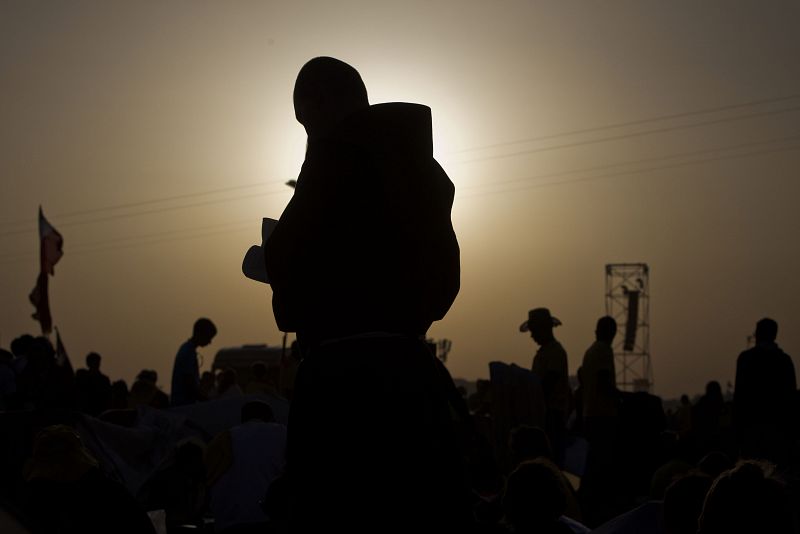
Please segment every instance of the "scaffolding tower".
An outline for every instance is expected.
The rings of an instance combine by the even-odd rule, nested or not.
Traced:
[[[651,365],[649,343],[650,332],[649,309],[650,294],[649,289],[649,266],[643,263],[606,264],[606,313],[615,319],[618,325],[618,333],[613,346],[616,364],[616,382],[619,389],[626,391],[649,391],[653,385],[653,374]]]

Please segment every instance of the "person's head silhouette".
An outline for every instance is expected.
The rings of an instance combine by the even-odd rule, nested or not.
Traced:
[[[598,341],[604,342],[610,345],[617,333],[617,324],[613,317],[605,316],[600,318],[597,322],[595,333]]]
[[[698,534],[717,534],[771,532],[796,532],[797,517],[792,502],[791,493],[785,483],[774,475],[774,465],[761,461],[747,460],[741,462],[734,468],[719,475],[708,491],[698,523]]]
[[[86,365],[89,370],[98,371],[100,367],[101,363],[101,357],[98,353],[94,352],[90,352],[86,357],[85,362],[86,360]]]
[[[774,342],[777,336],[778,326],[777,322],[769,318],[763,318],[757,322],[755,334],[756,342],[757,344],[764,343],[770,343]]]
[[[528,318],[520,327],[520,332],[530,332],[531,336],[537,344],[541,346],[554,340],[553,328],[562,324],[560,320],[552,316],[548,308],[536,308],[529,311]]]
[[[325,135],[330,129],[347,116],[354,112],[369,106],[367,91],[359,73],[355,68],[337,59],[329,57],[317,57],[307,62],[301,69],[296,80],[293,97],[296,118],[305,128],[308,135],[314,137]]]
[[[191,339],[197,347],[204,347],[210,344],[212,340],[216,335],[217,331],[216,327],[212,321],[206,318],[200,318],[195,323],[193,327],[193,334]]]

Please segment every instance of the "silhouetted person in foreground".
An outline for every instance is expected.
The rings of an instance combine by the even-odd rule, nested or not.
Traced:
[[[723,397],[721,386],[718,381],[711,381],[706,384],[705,393],[692,408],[691,415],[691,435],[696,453],[703,455],[708,452],[722,448],[722,428],[723,418],[729,413]]]
[[[299,72],[294,91],[295,115],[308,134],[306,156],[293,197],[265,245],[266,270],[273,289],[273,310],[280,330],[296,333],[304,358],[297,372],[288,428],[288,464],[291,492],[290,523],[293,531],[328,530],[385,531],[424,526],[459,528],[459,464],[446,396],[424,336],[433,321],[443,318],[459,289],[459,249],[450,218],[455,187],[433,157],[430,108],[401,102],[369,106],[366,89],[357,70],[337,59],[322,57],[310,60]]]
[[[68,534],[81,534],[91,532],[113,532],[137,534],[155,534],[151,521],[142,507],[122,485],[106,477],[98,466],[98,462],[83,445],[79,436],[72,428],[62,425],[44,428],[36,437],[31,458],[25,469],[28,483],[28,494],[26,510],[35,527],[35,532],[56,532]]]
[[[529,332],[534,341],[540,346],[533,359],[532,370],[540,379],[544,393],[546,408],[546,431],[553,447],[556,461],[560,464],[565,442],[566,422],[570,412],[570,402],[571,392],[568,380],[568,367],[567,354],[563,347],[554,337],[553,328],[562,325],[560,321],[551,315],[547,308],[536,308],[529,311],[528,318],[520,327],[520,332]]]
[[[734,397],[734,424],[742,456],[750,458],[764,458],[782,465],[787,462],[794,424],[794,399],[797,386],[794,366],[790,357],[779,348],[775,341],[777,336],[778,326],[774,320],[766,318],[757,322],[755,335],[756,345],[738,356]]]
[[[706,495],[713,481],[710,476],[700,473],[690,473],[674,480],[666,489],[663,501],[663,512],[664,526],[667,534],[696,534],[698,527],[698,519],[701,513]]]
[[[108,377],[100,371],[101,357],[97,352],[91,352],[86,357],[86,369],[80,369],[76,371],[75,378],[76,399],[78,404],[77,408],[95,417],[110,407],[111,387],[111,383]]]
[[[509,437],[509,448],[514,469],[526,461],[537,460],[544,462],[551,466],[558,475],[562,492],[565,498],[565,508],[562,514],[574,520],[581,521],[582,515],[577,500],[574,488],[564,474],[555,466],[549,441],[544,431],[540,428],[527,425],[520,425],[512,430]]]
[[[773,466],[764,462],[744,461],[733,469],[722,474],[715,480],[706,497],[699,523],[698,534],[728,534],[781,533],[797,532],[798,527],[797,514],[793,506],[790,492],[786,484],[773,475]]]
[[[608,507],[614,478],[613,465],[615,440],[617,432],[619,393],[617,389],[614,356],[612,344],[617,331],[616,321],[612,317],[604,316],[597,321],[595,333],[596,340],[584,354],[581,370],[583,430],[589,446],[586,464],[586,469],[581,484],[581,494],[582,502],[591,522],[605,517],[602,508]]]
[[[587,528],[564,516],[567,499],[558,468],[548,460],[542,458],[521,463],[508,477],[502,501],[506,524],[510,532],[517,534],[570,534],[574,532],[590,532]]]
[[[171,396],[171,406],[179,406],[193,403],[203,400],[200,389],[200,377],[197,359],[197,348],[209,345],[217,333],[217,329],[211,320],[204,318],[200,318],[194,323],[192,336],[189,340],[182,344],[175,358],[172,375]]]

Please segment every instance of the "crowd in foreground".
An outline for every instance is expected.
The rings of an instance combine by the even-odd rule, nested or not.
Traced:
[[[585,352],[577,389],[564,388],[558,364],[561,349],[551,330],[559,321],[537,308],[523,326],[540,346],[530,371],[494,362],[490,380],[480,381],[473,395],[457,388],[441,362],[427,353],[442,380],[435,386],[448,400],[452,433],[441,434],[448,448],[444,456],[453,459],[448,481],[426,481],[445,493],[439,496],[454,532],[653,533],[797,532],[799,455],[797,425],[797,394],[792,361],[776,346],[777,324],[769,319],[758,322],[755,347],[739,355],[734,396],[726,400],[717,381],[708,383],[705,394],[693,402],[684,395],[678,408],[665,413],[659,398],[644,392],[623,392],[615,388],[612,344],[617,328],[611,317],[598,320],[595,343]],[[101,355],[87,354],[86,367],[73,372],[45,337],[20,336],[1,357],[3,459],[2,507],[32,532],[154,532],[157,527],[172,532],[289,532],[297,487],[286,464],[287,428],[277,421],[271,405],[288,400],[294,388],[263,362],[253,362],[246,384],[232,369],[198,377],[182,399],[171,398],[160,389],[155,371],[143,369],[129,389],[122,381],[112,382],[100,371]],[[99,447],[122,448],[119,443],[88,440],[80,432],[99,424],[132,431],[153,413],[174,414],[194,403],[221,403],[240,398],[240,421],[212,436],[202,432],[171,442],[157,469],[135,486],[118,474]],[[348,457],[346,461],[362,461],[385,481],[403,461],[372,450]],[[214,337],[199,320],[191,339],[178,350],[173,377],[173,392],[187,353]],[[344,392],[331,399],[331,417],[344,432],[357,432],[348,426],[346,409],[355,398]],[[413,508],[419,493],[402,491],[382,496]],[[356,498],[334,522],[369,513]],[[375,532],[392,531],[399,518],[376,516]],[[425,417],[410,395],[395,402],[409,406],[409,417]],[[323,484],[325,492],[347,487],[345,480]],[[337,449],[319,441],[318,456],[332,461],[325,451]],[[296,346],[290,359],[302,361],[302,352]],[[407,436],[407,447],[415,446],[415,436]]]

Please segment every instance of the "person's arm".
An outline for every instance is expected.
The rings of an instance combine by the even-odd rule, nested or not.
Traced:
[[[315,240],[318,239],[323,221],[332,219],[329,215],[332,192],[324,191],[331,184],[326,184],[324,177],[314,175],[314,165],[308,161],[304,164],[293,195],[264,246],[265,269],[273,292],[272,304],[276,322],[282,332],[297,332],[304,308],[304,292],[310,290],[304,285],[308,282],[307,270],[321,267],[315,264],[314,255],[319,253],[319,247]]]

